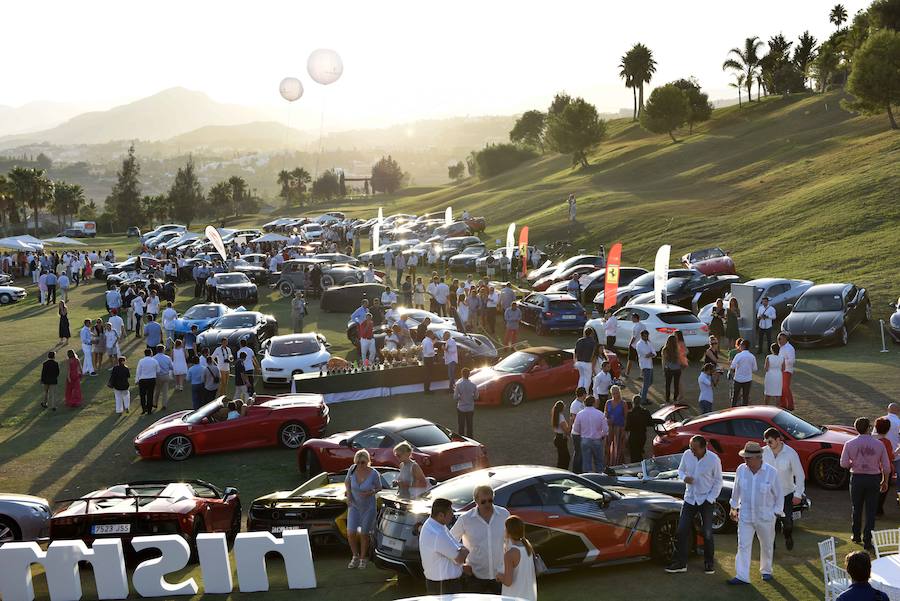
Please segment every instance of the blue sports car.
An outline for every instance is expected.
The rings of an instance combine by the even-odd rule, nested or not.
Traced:
[[[198,304],[193,306],[174,322],[174,330],[177,335],[183,335],[191,332],[191,326],[196,325],[198,328],[198,333],[207,330],[217,319],[226,314],[232,312],[232,309],[221,303],[208,303],[204,304]]]

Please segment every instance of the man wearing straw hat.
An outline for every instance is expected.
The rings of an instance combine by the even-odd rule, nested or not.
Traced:
[[[750,568],[752,549],[754,536],[759,539],[760,549],[760,571],[764,582],[773,580],[772,567],[776,519],[783,515],[784,495],[782,495],[778,473],[775,467],[763,462],[763,452],[759,442],[749,441],[739,453],[745,463],[737,468],[731,500],[731,518],[738,522],[738,548],[735,560],[736,576],[726,582],[731,585],[745,585],[750,583]]]

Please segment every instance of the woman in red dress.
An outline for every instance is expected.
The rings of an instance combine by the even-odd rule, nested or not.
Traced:
[[[82,371],[81,364],[74,350],[70,349],[67,352],[68,359],[67,362],[68,366],[65,391],[65,404],[69,407],[77,408],[81,406],[82,402],[81,380],[82,376]]]

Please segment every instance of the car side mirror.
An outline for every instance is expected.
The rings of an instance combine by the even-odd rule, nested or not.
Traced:
[[[338,442],[339,446],[351,447],[351,443],[349,439],[342,439],[339,443]]]
[[[794,307],[794,303],[787,303],[786,306],[787,308],[792,309]]]
[[[608,507],[610,503],[610,498],[605,495],[603,495],[597,502],[598,506],[602,509],[604,509]]]
[[[223,491],[223,500],[227,500],[230,498],[238,495],[238,489],[234,487],[226,487]]]
[[[205,425],[210,423],[209,418],[207,417],[203,417],[199,423]]]

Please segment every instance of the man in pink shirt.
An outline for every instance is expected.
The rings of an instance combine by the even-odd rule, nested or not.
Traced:
[[[875,517],[880,494],[887,490],[891,466],[884,444],[870,435],[870,419],[861,417],[853,423],[859,435],[844,445],[840,460],[840,466],[851,471],[850,488],[852,511],[852,540],[857,543],[863,543],[866,550],[875,553],[872,543],[872,534],[875,524]],[[863,508],[866,514],[861,539],[861,521]]]
[[[588,396],[584,401],[585,408],[578,413],[573,423],[572,434],[580,436],[582,452],[582,472],[602,472],[605,467],[604,455],[605,439],[609,431],[608,424],[605,414],[595,407],[596,401],[594,396]]]

